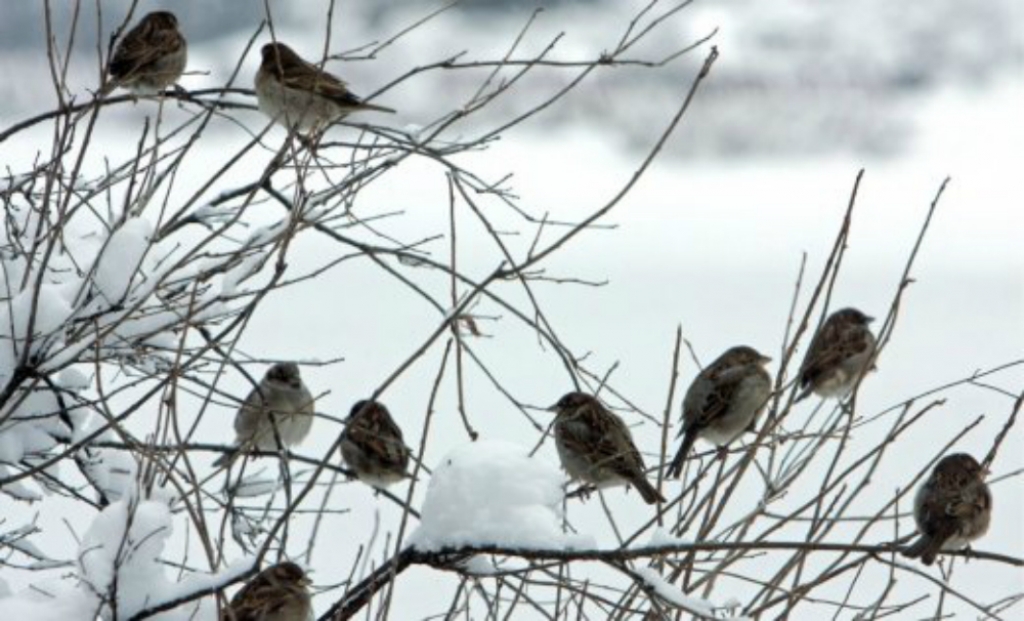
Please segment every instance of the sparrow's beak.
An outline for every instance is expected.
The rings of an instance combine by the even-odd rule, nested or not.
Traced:
[[[769,356],[761,355],[759,359],[760,364],[766,364],[772,361],[772,358]]]
[[[558,403],[553,405],[546,408],[547,411],[557,413],[559,410]]]
[[[868,316],[866,317],[865,318],[865,323],[871,323],[875,321],[875,318],[873,317]]]

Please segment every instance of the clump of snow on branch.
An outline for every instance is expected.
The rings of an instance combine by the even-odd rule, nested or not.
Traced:
[[[134,490],[138,467],[131,453],[116,449],[85,446],[79,453],[78,459],[82,473],[88,478],[92,486],[108,501],[120,500]],[[95,440],[101,442],[118,442],[121,438],[113,429],[109,428],[107,418],[95,413],[89,413],[82,421],[75,424],[75,434],[72,438],[72,442],[79,443],[91,436],[95,436]]]
[[[693,541],[681,538],[674,535],[667,529],[659,527],[654,528],[648,541],[644,543],[638,543],[635,547],[650,547],[673,546],[692,545]]]
[[[126,298],[133,280],[140,275],[141,262],[151,244],[152,227],[145,218],[135,217],[128,220],[111,234],[102,253],[96,263],[93,281],[102,296],[110,303],[117,303]]]
[[[633,570],[634,574],[641,579],[647,588],[660,598],[691,613],[700,617],[714,617],[714,606],[707,600],[686,595],[683,591],[663,578],[659,572],[652,567],[642,567]]]
[[[77,556],[79,564],[77,582],[56,581],[0,599],[0,608],[11,618],[70,621],[92,621],[99,617],[105,619],[125,619],[164,602],[173,602],[188,595],[225,584],[252,568],[251,559],[240,562],[218,575],[192,574],[180,582],[169,581],[160,558],[172,529],[171,513],[166,503],[160,500],[139,500],[133,497],[113,503],[96,516],[82,540]],[[165,621],[214,619],[215,604],[210,596],[185,603],[148,618]]]
[[[67,438],[71,431],[67,426],[56,414],[58,410],[57,401],[53,394],[46,390],[33,390],[25,394],[15,413],[10,416],[4,416],[0,425],[0,463],[16,463],[28,458],[41,457],[56,445],[58,438]]]
[[[18,291],[3,290],[4,297],[10,300],[0,310],[0,325],[4,335],[12,337],[4,348],[4,373],[9,373],[16,365],[23,353],[31,330],[32,339],[29,351],[30,355],[38,354],[42,350],[55,344],[52,335],[62,329],[72,310],[58,285],[44,283],[36,287],[33,283]]]
[[[51,383],[53,388],[41,383],[35,388],[23,391],[0,410],[0,479],[17,474],[10,466],[20,463],[29,468],[39,467],[50,458],[53,450],[61,442],[66,442],[71,436],[74,425],[83,416],[81,412],[67,405],[66,396],[73,389],[64,382],[67,374],[63,373]],[[1,493],[20,500],[34,501],[43,499],[40,492],[26,484],[26,479],[5,482],[0,488]],[[59,462],[44,467],[42,482],[47,483],[53,480],[59,480],[60,472]],[[64,407],[54,390],[65,391]],[[5,383],[0,377],[0,387]]]
[[[83,538],[80,560],[82,581],[87,591],[109,599],[116,595],[115,605],[118,615],[126,617],[141,610],[167,582],[162,566],[157,560],[172,529],[170,512],[164,503],[153,501],[120,501],[111,505],[97,517]]]
[[[91,379],[76,387],[64,386],[58,377],[78,363],[112,362],[154,376],[172,366],[182,339],[180,328],[218,321],[234,312],[235,301],[263,285],[254,278],[272,252],[275,237],[290,234],[287,220],[259,231],[260,244],[241,254],[238,242],[217,238],[226,251],[191,256],[178,239],[161,237],[149,217],[71,208],[61,219],[46,218],[29,198],[45,204],[44,191],[30,187],[21,193],[4,196],[6,225],[0,228],[0,260],[5,276],[0,282],[0,348],[0,434],[0,477],[10,476],[14,465],[32,467],[52,456],[60,443],[83,440],[120,441],[110,430],[92,438],[101,423],[86,412]],[[118,500],[125,490],[122,479],[131,479],[135,471],[129,457],[87,447],[73,455],[86,476],[107,500]],[[28,502],[40,499],[39,493],[19,481],[8,482],[2,492]],[[89,183],[79,179],[67,182],[88,197]],[[42,474],[55,477],[59,474],[54,466]]]
[[[420,527],[411,536],[410,543],[423,552],[464,546],[483,545],[537,549],[558,549],[592,547],[594,542],[590,537],[566,534],[562,527],[563,474],[553,465],[540,459],[530,457],[527,448],[507,442],[481,440],[455,449],[444,457],[432,475],[423,507]]]

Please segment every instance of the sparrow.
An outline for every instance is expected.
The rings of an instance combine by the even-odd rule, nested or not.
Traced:
[[[273,451],[279,448],[278,437],[282,448],[294,446],[302,441],[310,431],[314,414],[314,399],[301,378],[298,366],[293,363],[277,363],[270,367],[256,389],[252,390],[239,409],[234,422],[237,448],[214,461],[215,468],[230,462],[238,452],[253,448],[263,451]]]
[[[847,308],[835,312],[829,316],[813,338],[800,368],[799,381],[801,392],[795,401],[799,402],[814,393],[822,397],[842,397],[851,390],[859,378],[873,362],[876,344],[875,338],[867,325],[875,319],[853,308]]]
[[[245,585],[231,600],[229,604],[222,612],[221,621],[307,621],[311,616],[311,598],[308,588],[311,582],[302,569],[294,562],[283,562],[264,569]]]
[[[646,503],[665,502],[664,498],[646,479],[643,459],[633,442],[630,431],[620,417],[608,410],[593,396],[578,392],[570,392],[548,409],[556,413],[554,424],[554,437],[559,456],[563,467],[571,477],[599,487],[626,484],[635,486]]]
[[[285,44],[277,42],[264,45],[261,51],[262,61],[255,79],[255,89],[260,110],[276,121],[287,127],[305,131],[321,128],[355,111],[366,110],[394,113],[393,109],[365,102],[348,90],[346,83],[329,73],[304,60]]]
[[[358,479],[374,487],[385,487],[406,478],[411,451],[404,443],[402,432],[384,405],[376,401],[360,400],[351,409],[341,436],[340,448],[343,459],[354,472]]]
[[[134,28],[129,31],[119,43],[108,63],[109,85],[103,90],[108,91],[118,86],[128,89],[137,95],[149,95],[156,94],[176,83],[184,71],[187,61],[187,42],[178,29],[178,21],[175,15],[168,11],[155,11],[144,16]]]
[[[667,472],[668,477],[678,478],[681,474],[683,463],[697,439],[702,438],[720,447],[724,447],[738,438],[743,432],[753,429],[756,420],[766,405],[771,393],[771,377],[763,366],[772,359],[747,346],[735,346],[726,351],[699,373],[688,388],[682,403],[682,427],[679,434],[684,439]]]
[[[971,455],[959,453],[944,457],[936,465],[927,480],[918,488],[914,501],[914,516],[920,535],[917,541],[901,552],[908,558],[920,558],[925,565],[933,564],[939,552],[961,549],[988,532],[992,508],[992,495],[984,479],[987,472]]]

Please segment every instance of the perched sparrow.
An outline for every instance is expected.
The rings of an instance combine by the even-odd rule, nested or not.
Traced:
[[[578,392],[569,392],[548,410],[557,412],[554,424],[555,442],[563,467],[571,477],[600,487],[623,484],[630,484],[636,487],[647,504],[666,501],[646,479],[644,462],[633,442],[629,429],[619,417],[604,407],[595,397]]]
[[[874,356],[876,341],[867,325],[874,320],[852,307],[837,311],[829,316],[814,337],[800,367],[799,380],[802,391],[795,401],[800,401],[813,393],[823,397],[841,397],[851,390],[861,374],[866,371]]]
[[[307,587],[312,583],[299,566],[291,562],[282,562],[265,569],[248,582],[232,599],[222,614],[221,621],[307,621],[311,616],[311,598]]]
[[[260,110],[282,125],[304,131],[322,127],[355,111],[366,110],[394,113],[393,109],[364,102],[348,90],[345,82],[305,61],[290,48],[282,43],[268,43],[261,49],[262,61],[255,79],[255,89]]]
[[[361,481],[376,487],[385,487],[407,477],[407,471],[411,450],[404,444],[401,430],[394,421],[384,404],[374,401],[360,400],[352,407],[341,439],[340,450],[345,461]]]
[[[984,480],[986,472],[972,456],[961,453],[946,456],[937,463],[928,479],[918,488],[914,502],[914,517],[921,535],[915,543],[903,550],[904,556],[911,558],[920,557],[926,565],[931,565],[940,551],[961,549],[987,532],[990,522],[992,506],[992,496]]]
[[[120,41],[109,62],[108,71],[111,82],[106,90],[118,86],[123,87],[139,95],[155,94],[176,83],[184,71],[187,61],[187,42],[178,29],[178,21],[173,13],[166,11],[156,11],[148,14]]]
[[[298,366],[293,363],[276,363],[267,371],[258,388],[250,393],[238,411],[234,422],[237,448],[232,453],[227,453],[214,462],[215,468],[227,464],[238,452],[253,448],[263,451],[278,450],[278,437],[282,447],[287,448],[296,445],[306,437],[312,425],[314,410],[314,399],[300,377]]]
[[[702,438],[722,448],[735,440],[744,432],[753,428],[758,416],[766,404],[771,392],[771,377],[763,366],[772,359],[762,355],[751,347],[737,346],[728,350],[698,374],[688,389],[683,401],[682,429],[679,434],[683,436],[681,445],[667,472],[667,476],[678,478],[681,473],[684,460],[698,438]]]

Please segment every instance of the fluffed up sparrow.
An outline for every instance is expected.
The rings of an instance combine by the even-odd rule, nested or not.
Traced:
[[[877,341],[867,325],[874,319],[853,308],[845,308],[830,315],[815,335],[800,367],[799,378],[801,392],[796,401],[801,401],[813,393],[823,397],[842,397],[852,389],[861,375],[867,371],[867,367],[872,364]]]
[[[311,582],[301,567],[292,562],[283,562],[264,569],[246,584],[232,599],[221,615],[221,621],[308,621],[312,615],[311,598],[308,588]]]
[[[187,42],[178,29],[178,21],[175,15],[168,11],[156,11],[147,14],[120,41],[108,64],[109,85],[103,90],[107,92],[118,86],[125,88],[137,95],[149,95],[158,93],[177,82],[184,71],[187,63]]]
[[[697,439],[703,438],[721,448],[736,440],[746,430],[752,430],[757,418],[764,408],[771,393],[771,377],[763,366],[772,359],[747,346],[738,346],[729,349],[699,373],[688,388],[682,404],[682,443],[665,476],[678,478],[681,474],[683,463]]]
[[[404,443],[402,432],[384,405],[376,401],[360,400],[352,407],[341,439],[340,448],[343,459],[361,481],[375,487],[385,487],[408,477],[407,472],[411,451]]]
[[[557,413],[554,424],[555,443],[564,469],[571,477],[599,487],[629,484],[635,486],[647,504],[666,501],[646,478],[644,462],[632,439],[630,431],[620,417],[610,411],[593,396],[578,392],[570,392],[548,409]]]
[[[301,378],[298,366],[293,363],[277,363],[270,367],[262,379],[257,389],[252,390],[239,409],[234,422],[237,449],[222,456],[214,463],[215,468],[229,463],[239,451],[251,450],[270,451],[278,450],[280,441],[280,447],[288,448],[296,445],[304,439],[309,432],[314,418],[314,399]]]
[[[935,466],[927,480],[918,488],[914,501],[914,516],[920,535],[916,542],[902,551],[903,555],[910,558],[920,558],[925,565],[933,564],[939,552],[961,549],[987,532],[991,518],[992,498],[990,491],[984,480],[987,471],[970,455],[959,453],[944,457]]]
[[[305,131],[322,128],[354,111],[370,110],[382,112],[395,113],[393,109],[365,102],[348,90],[346,83],[331,74],[304,60],[285,44],[278,42],[265,44],[261,51],[262,61],[255,79],[255,89],[260,110],[268,116],[286,127]]]

